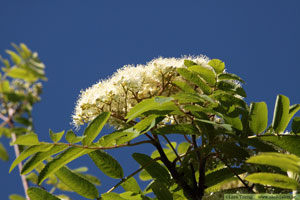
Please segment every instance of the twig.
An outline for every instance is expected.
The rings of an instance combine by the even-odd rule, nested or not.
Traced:
[[[168,143],[173,151],[180,162],[181,164],[182,161],[177,152],[170,141],[169,140],[164,134],[163,136],[164,138]]]
[[[154,159],[147,163],[143,166],[141,167],[137,170],[132,173],[128,176],[124,178],[118,183],[106,192],[107,193],[111,192],[117,188],[119,186],[130,178],[137,174],[138,173],[142,170],[147,167],[153,163],[158,160],[160,160],[160,157],[158,157]]]

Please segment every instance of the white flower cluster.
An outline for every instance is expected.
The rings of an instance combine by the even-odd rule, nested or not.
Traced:
[[[189,56],[185,56],[181,58],[164,58],[160,57],[149,62],[145,65],[139,65],[135,66],[131,65],[125,65],[120,69],[110,78],[105,80],[101,80],[81,93],[76,106],[73,117],[73,124],[78,127],[92,120],[102,112],[109,111],[111,112],[111,117],[108,123],[117,129],[122,128],[125,123],[124,119],[130,109],[139,102],[146,98],[150,98],[157,95],[169,96],[178,90],[173,86],[172,81],[179,76],[178,75],[175,68],[185,68],[184,63],[184,59],[191,60],[200,65],[211,68],[208,64],[209,60],[206,56],[201,55],[196,57]]]

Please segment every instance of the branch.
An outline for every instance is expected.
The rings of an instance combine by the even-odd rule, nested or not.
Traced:
[[[169,140],[164,134],[163,136],[164,138],[168,143],[173,151],[180,162],[181,164],[182,161],[180,157],[175,149],[172,144]]]
[[[118,183],[106,192],[107,193],[111,192],[117,188],[119,186],[130,178],[137,174],[138,173],[142,170],[150,165],[156,161],[161,159],[162,158],[158,157],[147,163],[143,166],[138,169],[128,176],[124,178]]]

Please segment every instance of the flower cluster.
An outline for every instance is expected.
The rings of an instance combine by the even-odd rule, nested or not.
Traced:
[[[208,65],[209,59],[205,56],[200,55],[196,57],[186,56],[179,58],[164,58],[160,57],[149,62],[145,65],[126,65],[113,74],[111,78],[105,80],[101,80],[81,93],[76,106],[73,117],[73,124],[78,127],[92,120],[102,112],[108,111],[111,112],[111,117],[108,123],[117,129],[122,128],[125,124],[125,117],[131,108],[139,102],[143,100],[158,95],[169,96],[179,90],[171,83],[176,79],[180,78],[175,68],[187,68],[184,64],[184,60],[188,59],[202,66],[212,68]]]

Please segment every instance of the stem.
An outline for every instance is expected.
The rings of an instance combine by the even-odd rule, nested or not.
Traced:
[[[159,158],[161,157],[158,157],[147,163],[143,166],[138,169],[128,176],[124,178],[118,183],[106,192],[107,193],[111,192],[117,188],[119,186],[130,178],[132,177],[148,166],[154,162],[161,159]]]
[[[18,165],[18,166],[20,173],[21,179],[25,194],[27,200],[30,200],[29,196],[27,195],[27,191],[29,187],[25,175],[21,175],[21,171],[23,167],[22,163],[21,161]],[[15,113],[15,110],[11,109],[8,110],[9,117],[7,118],[6,119],[10,128],[14,128],[14,125],[12,121],[13,114]],[[14,149],[16,157],[17,158],[18,158],[20,154],[20,150],[18,145],[16,144],[14,144]],[[14,133],[11,134],[12,138],[12,139],[13,144],[16,140],[16,134]],[[1,118],[3,119],[2,116]]]
[[[182,162],[182,161],[180,157],[175,149],[172,144],[169,140],[164,134],[163,136],[164,138],[168,143],[173,151],[180,162],[181,164]]]

